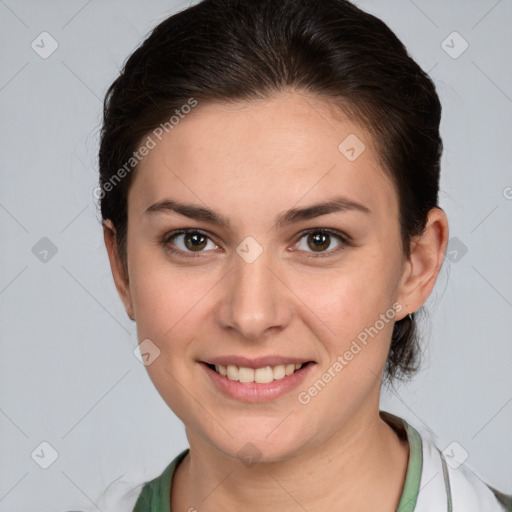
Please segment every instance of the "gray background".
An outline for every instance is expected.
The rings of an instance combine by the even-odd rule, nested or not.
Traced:
[[[2,356],[0,360],[0,512],[108,510],[98,494],[110,484],[119,492],[158,474],[187,445],[183,427],[159,396],[133,351],[137,344],[134,325],[126,315],[113,284],[93,194],[97,181],[97,145],[103,95],[124,61],[153,26],[169,14],[189,4],[166,1],[53,1],[0,0],[0,54],[1,162],[0,215],[2,247],[0,265],[0,324]],[[494,0],[378,0],[357,2],[359,6],[381,17],[399,35],[413,56],[434,79],[444,107],[442,134],[445,145],[440,202],[450,218],[450,251],[428,305],[429,317],[422,321],[425,337],[423,370],[413,382],[383,396],[382,408],[401,415],[422,432],[429,429],[441,450],[456,441],[456,451],[469,453],[465,463],[487,482],[512,494],[512,346],[510,332],[512,328],[512,145],[510,140],[512,111],[512,1]],[[58,49],[45,60],[30,45],[45,30],[58,42]],[[40,443],[47,441],[59,456],[46,470],[39,465],[50,462],[51,448]],[[464,42],[451,32],[457,31],[470,46],[457,59]],[[51,48],[49,39],[45,39],[45,51]]]

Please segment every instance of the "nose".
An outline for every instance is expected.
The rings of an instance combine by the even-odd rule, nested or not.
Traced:
[[[282,330],[289,324],[292,316],[292,294],[279,270],[278,265],[273,264],[272,259],[264,250],[254,261],[249,262],[237,254],[234,255],[233,267],[224,280],[223,290],[216,311],[217,321],[222,328],[236,331],[241,337],[251,341],[261,340]]]

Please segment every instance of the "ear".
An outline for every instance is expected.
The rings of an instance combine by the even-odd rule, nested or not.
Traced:
[[[435,207],[430,210],[428,216],[424,233],[411,241],[411,254],[406,262],[400,285],[398,300],[404,307],[404,312],[401,318],[395,318],[399,320],[410,313],[419,310],[427,300],[435,284],[443,262],[448,242],[449,232],[447,217],[442,209]]]
[[[103,224],[104,236],[104,240],[108,255],[115,285],[127,313],[130,318],[134,321],[133,307],[130,294],[128,274],[127,276],[117,249],[116,240],[116,231],[111,220],[105,220]]]

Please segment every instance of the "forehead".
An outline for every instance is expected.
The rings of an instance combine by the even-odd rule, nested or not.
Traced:
[[[169,196],[201,204],[216,205],[216,210],[227,212],[239,211],[240,207],[262,216],[261,203],[281,210],[296,205],[307,205],[340,194],[367,205],[377,214],[397,214],[398,208],[394,188],[380,164],[375,142],[363,125],[350,120],[331,104],[311,96],[292,92],[283,92],[269,99],[231,103],[217,103],[199,104],[168,131],[160,135],[161,140],[151,135],[156,144],[140,163],[129,193],[129,210],[140,212],[152,204]],[[266,208],[269,216],[275,208]]]

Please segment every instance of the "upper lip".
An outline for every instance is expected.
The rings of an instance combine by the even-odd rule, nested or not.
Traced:
[[[304,364],[312,360],[297,357],[279,356],[279,355],[259,357],[251,359],[246,357],[231,355],[229,356],[222,356],[210,358],[204,361],[205,363],[215,365],[221,365],[226,366],[231,365],[256,369],[268,366],[287,365],[287,364],[298,363]]]

